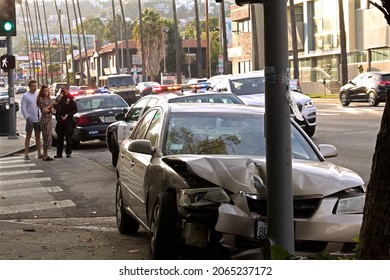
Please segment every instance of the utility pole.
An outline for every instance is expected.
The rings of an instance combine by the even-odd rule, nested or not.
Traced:
[[[206,0],[205,4],[206,26],[205,25],[206,31],[206,77],[209,78],[210,78],[210,61],[209,63],[210,57],[210,45],[209,40],[210,42],[209,22],[209,17],[208,8],[209,4],[208,0]]]

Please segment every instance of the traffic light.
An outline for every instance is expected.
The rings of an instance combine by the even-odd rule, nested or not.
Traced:
[[[1,69],[5,71],[12,70],[10,69],[15,69],[15,56],[5,54],[7,55],[2,55],[0,58]]]
[[[0,0],[0,36],[16,36],[16,19],[15,4],[15,0]]]

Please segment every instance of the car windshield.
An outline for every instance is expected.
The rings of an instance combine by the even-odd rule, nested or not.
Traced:
[[[163,153],[168,155],[181,154],[187,154],[206,155],[210,154],[256,156],[266,156],[266,149],[264,131],[264,119],[262,114],[251,114],[247,113],[243,114],[219,113],[202,113],[171,113],[168,125],[168,129],[164,146]],[[320,160],[313,148],[306,140],[293,124],[291,126],[292,158],[297,159],[317,161]]]
[[[132,76],[128,75],[130,76],[123,76],[109,77],[108,80],[108,84],[110,87],[123,86],[134,85],[134,82]]]
[[[170,103],[176,103],[180,102],[189,103],[216,103],[235,104],[243,104],[243,102],[239,98],[234,95],[226,94],[215,95],[201,94],[197,94],[195,95],[188,95],[170,99],[167,101]]]
[[[103,95],[105,96],[100,96],[92,98],[84,98],[76,100],[76,101],[78,112],[80,112],[99,109],[104,109],[118,107],[128,107],[128,105],[123,99],[118,96],[109,96]]]
[[[263,77],[252,77],[248,78],[244,78],[231,80],[230,83],[231,91],[237,95],[242,95],[255,94],[264,93],[265,91],[265,78]]]
[[[8,91],[0,91],[0,96],[3,97],[8,97]]]

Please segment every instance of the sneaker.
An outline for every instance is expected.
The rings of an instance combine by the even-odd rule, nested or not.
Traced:
[[[24,160],[30,160],[30,159],[29,155],[25,155],[24,158]]]
[[[67,154],[66,157],[67,158],[71,158],[71,154]]]
[[[62,155],[54,155],[54,158],[62,158]]]

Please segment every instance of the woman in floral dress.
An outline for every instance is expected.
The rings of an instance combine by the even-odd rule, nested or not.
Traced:
[[[53,103],[50,97],[50,91],[48,85],[42,85],[39,92],[37,99],[37,105],[40,110],[40,121],[42,134],[42,138],[43,142],[42,145],[43,149],[43,153],[42,160],[46,161],[50,161],[55,159],[48,155],[48,150],[51,146],[52,140],[52,115],[54,111]]]

